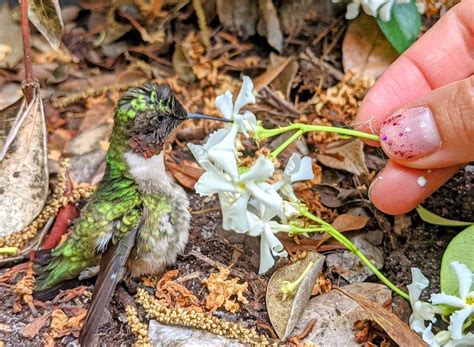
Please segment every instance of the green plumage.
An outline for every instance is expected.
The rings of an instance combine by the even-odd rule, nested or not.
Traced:
[[[84,269],[98,265],[102,254],[111,244],[115,245],[134,228],[139,228],[137,247],[133,251],[131,256],[136,260],[141,253],[150,251],[151,244],[146,243],[149,238],[159,239],[164,231],[159,221],[167,214],[173,224],[174,218],[169,196],[143,191],[134,177],[124,155],[126,152],[135,153],[141,157],[153,156],[160,150],[167,135],[186,117],[186,113],[168,89],[152,84],[141,88],[135,88],[126,93],[120,102],[115,117],[115,124],[107,157],[107,166],[105,174],[96,191],[83,210],[67,240],[52,251],[53,258],[50,263],[37,271],[38,275],[36,285],[36,290],[45,290],[66,280],[76,278]]]

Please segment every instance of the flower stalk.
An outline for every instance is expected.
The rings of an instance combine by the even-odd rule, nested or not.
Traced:
[[[292,282],[288,281],[283,281],[282,285],[281,286],[281,292],[286,296],[294,296],[296,293],[299,286],[306,276],[310,270],[314,263],[310,261],[303,272],[296,280]]]

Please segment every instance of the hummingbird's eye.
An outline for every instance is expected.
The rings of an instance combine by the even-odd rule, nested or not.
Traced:
[[[164,116],[161,116],[161,115],[157,117],[158,122],[162,122],[164,120]]]

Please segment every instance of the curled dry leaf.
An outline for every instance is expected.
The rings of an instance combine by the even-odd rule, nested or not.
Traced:
[[[425,345],[420,336],[410,329],[411,328],[397,316],[382,306],[383,303],[377,302],[367,299],[363,293],[357,293],[352,291],[344,290],[345,287],[341,288],[337,288],[340,292],[352,299],[360,305],[372,319],[376,321],[395,342],[400,346],[406,346],[421,347]]]
[[[183,286],[175,281],[174,280],[179,274],[179,270],[171,270],[164,274],[161,279],[157,282],[156,287],[155,295],[160,301],[162,303],[168,307],[172,307],[189,308],[193,309],[197,311],[202,311],[197,298],[193,293]]]
[[[173,176],[180,184],[186,188],[190,189],[194,189],[196,183],[204,171],[194,162],[189,162],[191,161],[184,160],[179,164],[178,164],[170,159],[166,161],[166,165],[167,169],[171,172]]]
[[[385,70],[398,56],[398,54],[386,38],[373,18],[363,13],[350,23],[344,38],[342,46],[343,62],[344,73],[352,72],[361,77],[365,77],[376,80]]]
[[[330,143],[325,150],[323,154],[318,154],[317,159],[324,165],[336,169],[345,170],[358,176],[363,175],[368,175],[368,169],[365,163],[365,159],[363,149],[363,143],[360,139],[355,139],[350,141],[339,141]]]
[[[17,313],[21,311],[22,307],[21,302],[25,303],[34,309],[33,302],[33,296],[32,296],[35,286],[35,281],[33,267],[33,263],[31,260],[28,264],[28,269],[24,277],[14,285],[15,301],[13,308],[13,312]]]
[[[58,49],[60,45],[63,28],[64,27],[60,8],[58,0],[28,0],[28,17],[38,30],[48,41],[54,49]]]
[[[366,216],[362,216],[349,214],[341,214],[336,218],[332,224],[334,228],[341,232],[347,231],[358,230],[364,228],[367,224],[370,219]]]
[[[30,104],[23,103],[19,111],[1,150],[0,155],[0,206],[3,206],[0,210],[0,236],[7,236],[14,232],[24,229],[42,210],[46,201],[48,190],[48,180],[47,157],[45,121],[42,101],[37,90]],[[3,118],[0,114],[0,122]]]
[[[280,23],[278,16],[277,11],[274,4],[272,0],[258,0],[259,16],[259,21],[257,29],[260,35],[266,37],[269,44],[279,52],[281,52],[283,48],[283,35],[281,30]]]
[[[218,273],[211,273],[207,279],[202,280],[202,283],[205,284],[209,293],[205,299],[205,307],[212,312],[221,307],[223,307],[228,311],[233,313],[237,312],[240,308],[239,302],[245,304],[249,302],[245,296],[248,288],[248,283],[246,282],[239,284],[238,282],[238,278],[234,278],[230,280],[227,279],[230,272],[230,268],[220,268]]]
[[[47,313],[42,316],[34,320],[30,323],[28,324],[22,329],[21,334],[24,337],[28,338],[32,338],[36,336],[44,325],[45,325],[47,321],[51,315],[51,313]]]
[[[325,257],[318,253],[309,251],[307,257],[295,263],[277,270],[272,276],[268,284],[266,296],[266,304],[270,320],[278,336],[283,340],[289,337],[300,318],[311,295],[312,290],[324,264]],[[301,283],[298,288],[295,296],[284,298],[281,288],[284,281],[294,282],[304,271],[311,261],[313,264]]]

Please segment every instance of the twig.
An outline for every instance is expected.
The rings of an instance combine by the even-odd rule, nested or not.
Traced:
[[[25,73],[25,79],[22,84],[24,95],[28,103],[32,100],[33,96],[33,90],[38,86],[38,81],[34,78],[31,57],[30,30],[29,26],[28,13],[28,0],[21,0],[21,22],[22,36],[24,57]]]
[[[299,117],[301,113],[295,106],[278,96],[272,89],[267,86],[264,86],[260,91],[260,93],[265,100],[267,102],[271,105],[276,108],[282,107],[290,113],[290,114],[286,116],[290,116],[294,118],[299,118]]]
[[[344,78],[344,74],[326,62],[321,59],[317,58],[309,48],[307,48],[304,53],[302,53],[301,57],[306,60],[310,62],[315,66],[320,68],[326,71],[332,76],[336,79],[340,81]]]
[[[188,256],[190,255],[195,257],[205,262],[213,267],[218,268],[225,268],[229,267],[219,262],[208,257],[197,251],[192,250],[186,255]],[[243,271],[232,268],[231,267],[230,272],[233,276],[234,276],[247,280],[250,276]]]

